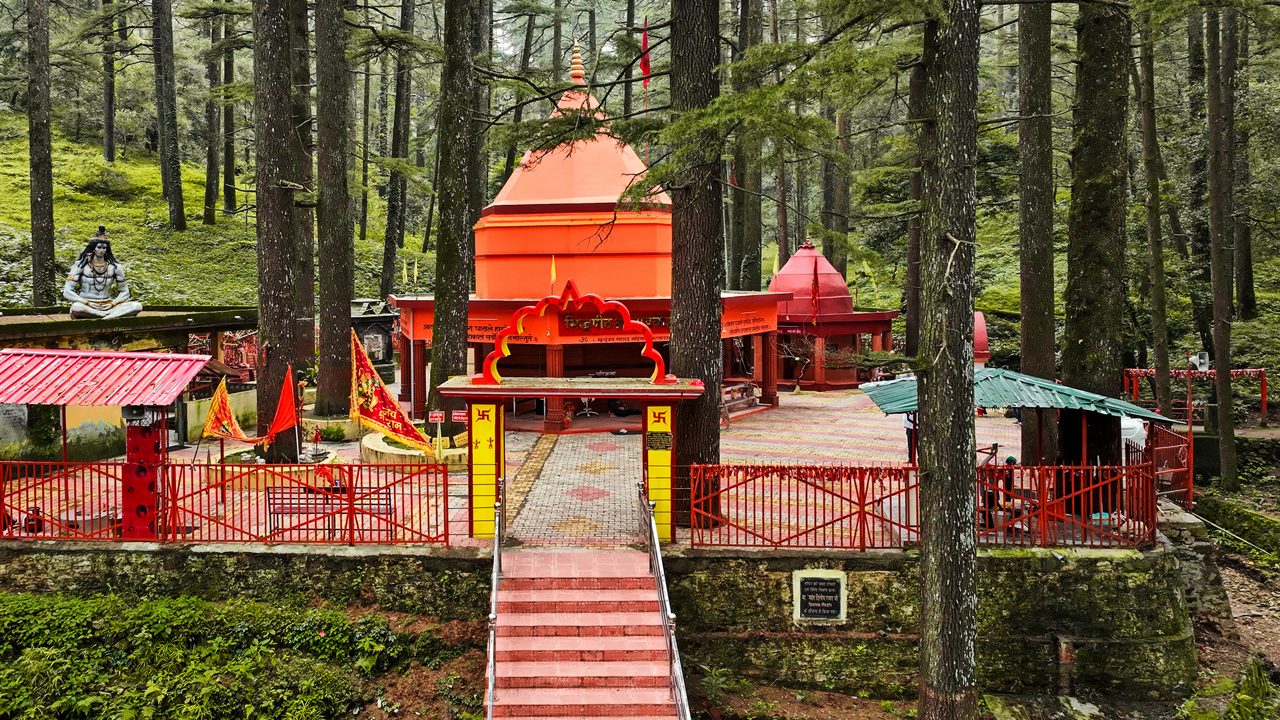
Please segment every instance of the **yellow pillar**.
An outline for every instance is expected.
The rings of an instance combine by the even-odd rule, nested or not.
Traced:
[[[673,530],[673,445],[674,405],[648,405],[645,411],[645,459],[648,482],[648,498],[655,504],[654,513],[659,539],[664,542],[671,542]]]
[[[469,405],[469,436],[471,444],[470,455],[471,535],[475,538],[492,538],[494,534],[494,505],[497,494],[498,481],[504,473],[504,456],[501,405],[487,402]]]

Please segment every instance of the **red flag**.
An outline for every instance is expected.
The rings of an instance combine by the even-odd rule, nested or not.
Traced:
[[[819,285],[818,264],[817,259],[815,256],[813,268],[813,274],[811,292],[811,307],[812,311],[811,324],[816,325],[819,307],[819,299],[820,289]]]
[[[647,17],[645,17],[641,40],[641,56],[639,62],[639,67],[643,77],[643,87],[647,89],[650,82],[650,75],[651,69],[649,53],[649,45],[647,31]]]
[[[223,378],[211,399],[210,409],[201,437],[216,437],[235,440],[248,443],[260,443],[261,438],[247,436],[239,425],[231,406],[225,378]]]
[[[283,383],[274,418],[265,436],[266,442],[270,443],[278,433],[293,427],[297,424],[297,416],[294,378],[292,366],[289,364]]]

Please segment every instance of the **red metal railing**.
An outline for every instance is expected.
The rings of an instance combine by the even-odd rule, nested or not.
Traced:
[[[1189,436],[1152,423],[1150,427],[1147,446],[1156,481],[1157,491],[1182,507],[1189,510],[1194,507],[1194,482],[1192,441]]]
[[[79,463],[14,461],[0,463],[0,537],[40,539],[56,538],[80,540],[111,540],[119,537],[121,525],[120,516],[122,480],[126,466],[120,463]]]
[[[845,466],[700,465],[691,467],[691,546],[810,547],[853,549],[897,548],[920,540],[918,476],[914,466],[855,467]],[[1055,547],[1061,546],[1128,547],[1154,542],[1156,499],[1152,466],[1144,461],[1126,466],[1044,466],[989,465],[977,468],[978,480],[975,526],[977,541],[986,545]]]
[[[192,465],[162,464],[157,495],[156,541],[168,542],[275,542],[343,544],[448,542],[448,496],[446,467],[435,465],[304,464],[292,465]],[[0,466],[0,537],[110,540],[120,538],[121,476],[126,465],[115,463],[78,464],[3,462]]]
[[[896,548],[918,539],[917,475],[909,466],[697,465],[691,467],[691,545],[699,546],[858,548]]]

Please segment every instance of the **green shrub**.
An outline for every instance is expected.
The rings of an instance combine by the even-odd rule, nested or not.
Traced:
[[[340,442],[345,440],[345,432],[342,426],[332,425],[327,425],[320,428],[320,433],[321,439],[327,442]]]
[[[143,190],[125,175],[101,158],[77,160],[70,169],[60,168],[60,178],[79,192],[119,200],[131,199]]]

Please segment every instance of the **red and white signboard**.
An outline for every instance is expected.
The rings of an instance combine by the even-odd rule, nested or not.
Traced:
[[[451,412],[451,418],[452,422],[464,423],[468,421],[468,412],[464,410],[455,410]]]
[[[443,423],[445,419],[445,411],[440,410],[440,411],[433,410],[428,412],[428,423]]]

